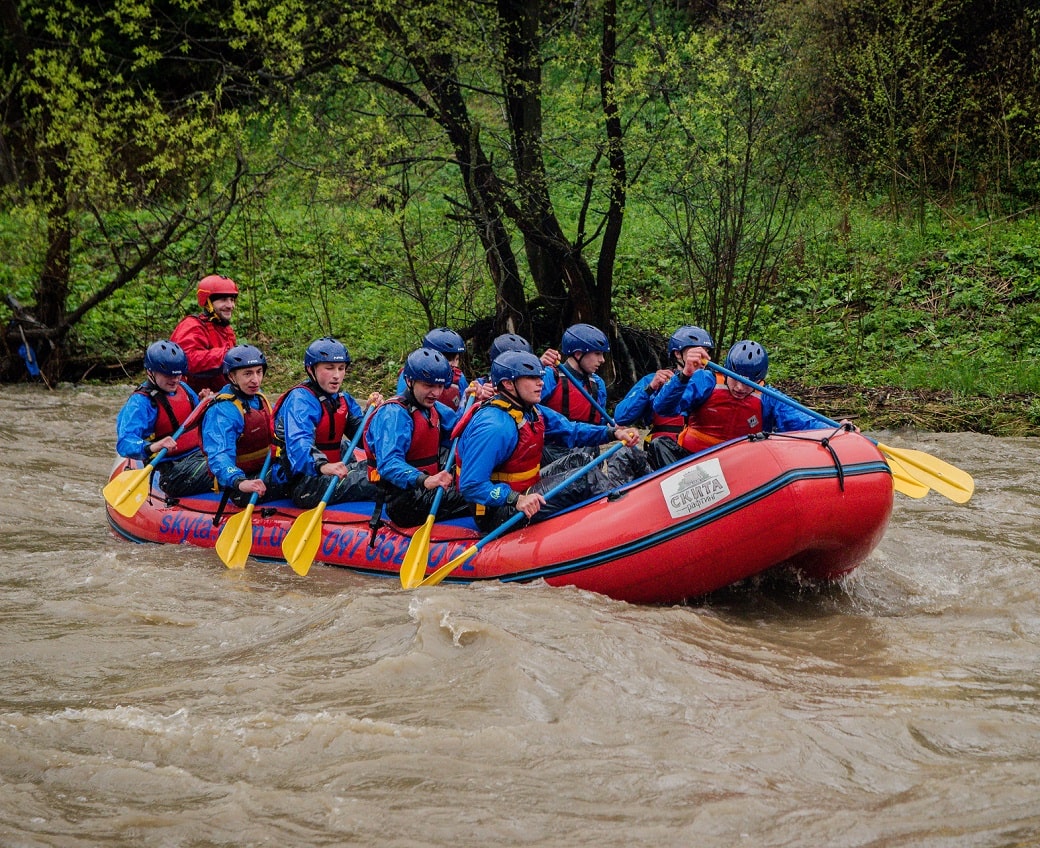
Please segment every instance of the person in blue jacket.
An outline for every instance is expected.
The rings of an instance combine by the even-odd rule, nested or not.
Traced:
[[[272,449],[273,427],[272,408],[261,387],[268,366],[265,355],[253,345],[236,345],[225,354],[222,370],[228,383],[214,398],[204,415],[202,427],[202,447],[218,488],[228,492],[231,501],[241,506],[248,502],[254,492],[261,500],[272,500],[282,497],[285,488],[276,475],[269,473],[266,481],[259,476],[265,461]]]
[[[638,443],[639,435],[635,429],[572,421],[539,403],[543,390],[544,366],[531,352],[511,351],[498,356],[492,364],[491,378],[496,390],[495,396],[478,408],[462,431],[458,444],[460,493],[472,506],[477,526],[485,533],[522,511],[529,521],[544,519],[567,506],[610,488],[610,481],[593,471],[548,504],[542,493],[588,460],[588,454],[576,450],[542,469],[541,460],[545,442],[551,442],[571,448],[600,445],[619,438],[630,448]]]
[[[790,405],[756,391],[744,383],[729,377],[719,380],[714,373],[704,367],[708,360],[702,348],[690,347],[685,352],[683,366],[657,393],[653,401],[654,412],[664,416],[683,415],[684,424],[678,438],[679,458],[702,451],[722,442],[756,433],[783,432],[832,428],[832,426],[807,415]],[[768,355],[762,346],[751,340],[742,340],[731,346],[724,363],[726,368],[754,382],[764,384],[769,364]]]
[[[148,346],[144,356],[144,366],[147,379],[130,395],[118,414],[116,424],[116,451],[121,456],[149,463],[157,453],[165,449],[167,453],[155,468],[161,485],[167,496],[176,497],[202,492],[211,488],[212,479],[202,461],[202,473],[194,474],[199,465],[201,437],[198,420],[174,440],[173,436],[201,401],[199,395],[182,380],[188,369],[187,356],[177,343],[161,339]],[[204,398],[212,397],[212,392],[203,389]]]
[[[461,368],[461,357],[466,351],[465,342],[460,334],[446,327],[440,327],[429,331],[422,340],[422,347],[440,353],[448,363],[452,370],[452,381],[444,388],[439,400],[441,404],[456,410],[460,409],[468,386],[468,381]],[[407,389],[403,369],[398,378],[396,390],[398,396],[404,395]]]
[[[323,337],[312,342],[304,352],[305,380],[282,394],[274,406],[274,442],[278,449],[280,479],[286,480],[289,494],[297,508],[309,509],[318,505],[327,489],[330,477],[338,478],[326,503],[374,500],[379,492],[369,481],[365,461],[343,455],[344,441],[353,440],[365,414],[358,401],[342,388],[351,359],[345,344],[331,337]],[[371,392],[367,404],[377,406],[384,400],[380,392]]]
[[[605,361],[610,349],[607,337],[600,329],[588,324],[573,324],[563,334],[557,366],[545,368],[541,404],[574,421],[597,424],[602,423],[601,415],[564,375],[558,372],[565,368],[603,409],[607,406],[607,386],[597,372]]]
[[[558,357],[556,365],[545,367],[541,404],[573,421],[595,424],[604,424],[601,413],[574,384],[567,374],[583,387],[589,396],[598,403],[599,409],[606,409],[607,391],[605,383],[598,373],[610,350],[608,338],[601,330],[589,324],[579,323],[567,328],[562,337],[560,351],[546,351]],[[549,443],[543,458],[547,464],[565,454],[565,448]]]
[[[403,371],[406,391],[382,404],[371,417],[364,439],[370,479],[382,488],[387,515],[398,526],[411,527],[423,524],[428,516],[438,489],[444,490],[436,517],[444,519],[466,515],[469,507],[453,486],[454,480],[452,470],[442,468],[441,449],[459,418],[455,410],[439,401],[453,379],[452,365],[439,352],[422,347],[407,356]],[[378,527],[378,514],[373,517],[373,531]]]
[[[648,430],[643,445],[652,468],[659,468],[672,462],[681,455],[677,451],[677,439],[684,425],[684,417],[680,414],[666,416],[654,412],[653,403],[660,389],[682,369],[687,350],[694,347],[705,362],[710,358],[714,349],[713,339],[707,331],[697,326],[686,325],[677,329],[669,338],[668,353],[671,369],[660,369],[641,378],[617,405],[614,414],[616,423],[643,427]]]

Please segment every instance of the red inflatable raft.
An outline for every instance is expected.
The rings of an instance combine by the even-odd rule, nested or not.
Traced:
[[[540,578],[552,585],[571,585],[634,603],[669,604],[695,598],[779,566],[794,569],[812,581],[832,580],[853,570],[881,540],[891,512],[894,491],[890,469],[873,442],[854,432],[815,431],[736,440],[695,456],[534,525],[489,541],[447,579],[455,581],[524,581]],[[397,577],[412,533],[385,524],[370,544],[371,503],[333,505],[324,510],[323,539],[315,560],[373,575]],[[212,520],[219,503],[216,494],[185,498],[170,504],[156,486],[134,517],[127,518],[108,507],[109,522],[116,533],[134,542],[180,543],[213,548],[221,530]],[[300,511],[286,501],[258,505],[253,514],[252,555],[260,560],[283,561],[280,544]],[[479,538],[470,521],[436,522],[430,541],[430,571],[451,560]],[[136,465],[123,459],[113,470],[113,476]]]

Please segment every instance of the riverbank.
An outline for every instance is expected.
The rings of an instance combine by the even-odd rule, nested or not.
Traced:
[[[864,430],[898,429],[909,428],[937,432],[973,432],[1001,437],[1040,436],[1040,401],[1030,394],[1010,394],[994,397],[969,397],[951,392],[911,389],[894,386],[862,387],[843,385],[825,385],[811,386],[782,380],[776,387],[804,405],[835,419],[848,417]]]

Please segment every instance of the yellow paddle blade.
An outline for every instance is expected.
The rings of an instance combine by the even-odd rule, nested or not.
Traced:
[[[416,585],[421,586],[430,586],[438,584],[443,580],[453,571],[464,563],[474,555],[479,549],[478,545],[474,544],[444,565],[440,567]]]
[[[306,576],[313,562],[321,542],[322,518],[326,503],[322,502],[317,506],[299,515],[281,543],[282,555],[297,574]]]
[[[229,518],[221,532],[215,547],[221,559],[229,569],[240,569],[244,567],[250,553],[252,541],[251,520],[254,504],[250,503],[245,509]]]
[[[909,474],[919,482],[938,492],[956,503],[965,503],[970,499],[974,491],[974,480],[968,473],[927,453],[918,450],[895,448],[878,443],[878,447],[886,456],[899,462]]]
[[[894,490],[914,499],[924,498],[928,493],[930,489],[914,477],[895,459],[891,457],[886,457],[892,474]]]
[[[155,466],[148,465],[139,469],[129,469],[122,472],[110,481],[103,489],[103,495],[107,503],[122,516],[129,517],[134,516],[149,495],[151,476]]]
[[[427,566],[430,538],[435,516],[431,513],[422,527],[418,528],[413,536],[402,562],[400,577],[402,588],[408,589],[416,588],[420,583]]]

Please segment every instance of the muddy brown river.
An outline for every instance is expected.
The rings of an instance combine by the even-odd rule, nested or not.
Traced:
[[[227,571],[212,550],[130,544],[109,534],[100,492],[114,460],[114,418],[130,387],[80,387],[55,390],[0,386],[0,659],[0,846],[48,846],[588,846],[1023,846],[1040,844],[1040,440],[913,432],[873,434],[892,446],[917,447],[971,472],[977,492],[966,506],[933,493],[918,502],[898,495],[888,532],[876,552],[843,583],[822,588],[764,579],[683,607],[643,607],[546,585],[439,586],[405,593],[396,582],[318,565],[303,579],[287,568],[250,562],[242,572]]]

